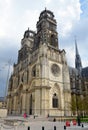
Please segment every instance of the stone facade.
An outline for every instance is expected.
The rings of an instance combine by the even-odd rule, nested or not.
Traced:
[[[14,64],[13,74],[11,76],[9,82],[9,87],[8,91],[7,102],[8,114],[22,114],[26,112],[27,114],[32,115],[42,115],[47,116],[48,114],[52,116],[62,116],[66,115],[69,116],[70,114],[70,107],[69,105],[71,101],[70,81],[69,72],[69,68],[66,59],[65,54],[65,50],[60,50],[58,44],[58,34],[56,30],[57,26],[56,21],[54,18],[54,14],[50,11],[45,9],[45,10],[40,13],[39,19],[36,25],[37,29],[37,33],[34,32],[30,30],[25,31],[24,36],[21,42],[21,48],[18,53],[18,59],[17,64]]]
[[[0,118],[8,117],[7,116],[7,109],[5,108],[0,108]]]

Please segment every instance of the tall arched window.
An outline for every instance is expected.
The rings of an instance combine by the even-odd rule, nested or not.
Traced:
[[[58,108],[58,97],[55,92],[52,99],[52,107],[54,108]]]
[[[32,76],[35,77],[36,77],[36,67],[35,65],[32,69]]]
[[[27,69],[27,84],[29,80],[29,71]]]
[[[54,45],[55,43],[55,37],[53,33],[51,36],[51,45],[55,46]]]

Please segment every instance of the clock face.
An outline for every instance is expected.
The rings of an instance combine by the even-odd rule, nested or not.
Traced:
[[[60,69],[58,65],[56,64],[52,64],[51,69],[52,74],[57,77],[59,76]]]

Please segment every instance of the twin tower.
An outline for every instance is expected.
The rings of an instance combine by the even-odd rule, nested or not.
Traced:
[[[71,113],[70,110],[71,95],[70,84],[69,70],[65,56],[65,50],[60,50],[58,46],[58,41],[57,24],[54,15],[51,11],[45,9],[45,10],[40,13],[39,19],[36,25],[37,29],[37,33],[28,29],[29,30],[25,31],[24,36],[21,42],[21,48],[18,53],[18,59],[17,64],[14,64],[13,74],[11,75],[9,83],[9,87],[8,91],[7,102],[8,114],[13,114],[17,115],[20,114],[20,115],[26,112],[29,115],[43,115],[45,116],[49,114],[49,115],[54,116],[63,116],[65,115],[70,116]]]

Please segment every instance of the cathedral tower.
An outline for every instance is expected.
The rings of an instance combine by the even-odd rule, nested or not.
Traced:
[[[57,28],[57,24],[55,18],[54,20],[54,16],[53,12],[50,11],[45,9],[45,10],[41,12],[39,19],[39,20],[36,25],[37,29],[37,34],[35,40],[35,46],[37,46],[37,47],[41,44],[47,44],[48,46],[52,46],[53,48],[58,49],[58,34],[56,28]]]

